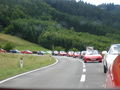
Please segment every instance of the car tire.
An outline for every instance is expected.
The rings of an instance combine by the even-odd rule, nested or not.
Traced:
[[[102,61],[99,61],[100,64]]]
[[[104,66],[104,73],[107,73],[107,69],[105,65]]]
[[[84,63],[86,63],[88,62],[84,60]]]

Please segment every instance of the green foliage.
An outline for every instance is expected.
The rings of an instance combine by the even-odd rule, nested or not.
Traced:
[[[60,46],[57,46],[53,49],[59,51],[64,51],[65,49],[64,48]]]
[[[18,37],[6,34],[4,34],[0,33],[0,46],[3,47],[8,43],[11,43],[16,46],[15,47],[14,49],[17,49],[21,51],[24,50],[38,51],[42,50],[46,51],[48,49],[46,49],[41,46],[31,42],[25,40]]]
[[[88,4],[81,1],[77,2],[74,0],[0,0],[0,32],[2,32],[21,37],[22,38],[41,45],[44,47],[52,50],[53,49],[60,46],[62,50],[62,48],[66,50],[73,49],[83,50],[87,46],[93,46],[97,49],[102,50],[109,46],[111,44],[115,43],[119,43],[120,41],[119,35],[120,33],[119,28],[120,30],[120,18],[118,14],[114,15],[107,11],[102,9],[99,7]]]
[[[85,3],[82,1],[77,2],[69,0],[43,0],[59,11],[63,13],[59,13],[59,15],[55,15],[55,16],[59,22],[63,22],[60,24],[62,24],[67,27],[74,27],[75,29],[75,31],[84,32],[88,32],[92,34],[99,35],[106,35],[108,33],[112,33],[112,32],[116,33],[120,33],[120,31],[117,29],[120,29],[120,25],[118,24],[120,24],[119,20],[120,22],[120,17],[118,15],[114,15],[108,12],[107,11],[96,6]],[[66,13],[68,14],[63,14]],[[117,5],[116,7],[118,7]]]
[[[71,49],[68,50],[70,51],[79,51],[79,50],[75,48],[71,48]]]
[[[1,44],[0,47],[1,48],[2,48]]]
[[[71,49],[75,49],[76,48],[78,50],[85,50],[86,46],[94,46],[96,50],[97,49],[102,51],[103,50],[110,45],[114,43],[118,43],[119,42],[118,40],[114,40],[103,36],[98,36],[87,33],[81,33],[75,32],[71,30],[61,29],[63,30],[52,30],[46,31],[39,36],[39,43],[43,46],[47,48],[52,49],[53,44],[55,46],[53,47],[59,46],[63,47],[67,51]]]
[[[16,48],[14,47],[16,46],[11,43],[6,43],[4,47],[3,45],[3,49],[7,50],[8,51],[14,49],[12,48]]]

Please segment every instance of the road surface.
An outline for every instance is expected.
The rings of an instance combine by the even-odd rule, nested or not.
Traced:
[[[48,89],[69,89],[92,88],[104,88],[105,80],[105,74],[103,72],[103,68],[102,63],[83,63],[83,61],[78,58],[75,58],[63,56],[56,56],[54,57],[58,59],[58,63],[48,68],[47,68],[40,70],[27,74],[20,76],[16,78],[12,79],[0,84],[0,87],[15,88],[19,88],[41,89],[41,88]]]

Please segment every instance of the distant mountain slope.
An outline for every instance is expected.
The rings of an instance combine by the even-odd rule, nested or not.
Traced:
[[[100,9],[105,10],[115,15],[120,15],[120,5],[115,5],[112,3],[110,4],[102,4],[98,6]]]
[[[120,22],[120,17],[119,17],[114,14],[109,12],[109,11],[102,9],[99,8],[99,7],[89,4],[85,3],[82,1],[77,2],[73,0],[69,1],[70,0],[43,0],[46,2],[56,9],[62,12],[73,15],[77,16],[81,16],[81,17],[86,19],[86,20],[82,22],[87,23],[89,22],[93,25],[105,25],[110,27],[112,26],[114,28],[120,29],[120,24],[119,26]],[[88,22],[85,22],[86,21]]]
[[[15,45],[15,49],[22,50],[30,50],[35,51],[44,50],[48,50],[36,44],[30,42],[22,39],[18,37],[9,35],[8,34],[4,34],[0,33],[0,46],[2,46],[8,43],[13,43],[11,44]]]

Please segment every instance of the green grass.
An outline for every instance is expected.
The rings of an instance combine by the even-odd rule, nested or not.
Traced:
[[[0,33],[0,46],[4,46],[5,44],[9,42],[15,45],[15,49],[22,50],[26,50],[26,49],[34,51],[38,51],[42,50],[46,51],[47,49],[44,48],[39,45],[32,43],[28,41],[22,39],[15,36],[7,35],[9,34],[4,34]]]
[[[1,53],[0,54],[0,80],[2,80],[15,75],[25,72],[36,69],[41,67],[46,66],[55,62],[55,59],[54,58],[49,56],[50,55],[41,56],[25,55],[17,54]],[[23,58],[24,63],[23,68],[20,68],[20,63],[19,65],[20,58]]]

